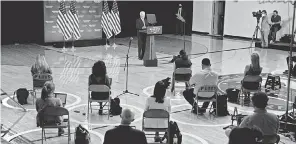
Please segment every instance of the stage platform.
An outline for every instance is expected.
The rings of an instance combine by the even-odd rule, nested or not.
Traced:
[[[269,44],[269,48],[272,49],[274,49],[286,51],[290,51],[290,44],[289,43],[277,42],[278,43]],[[292,51],[295,52],[296,52],[296,44],[293,44],[293,46]]]
[[[128,48],[128,42],[130,38],[121,38],[116,40],[116,47],[94,46],[75,48],[75,52],[70,49],[65,52],[60,51],[63,49],[50,46],[43,46],[35,44],[17,45],[1,45],[1,88],[10,96],[19,88],[23,88],[32,89],[32,78],[30,70],[35,58],[39,54],[44,54],[48,63],[52,69],[54,82],[56,87],[56,91],[68,94],[66,107],[70,113],[71,130],[72,144],[74,143],[74,129],[78,124],[87,125],[86,116],[82,114],[87,112],[87,100],[88,78],[91,73],[91,68],[96,60],[104,60],[107,67],[107,73],[112,79],[112,97],[115,97],[125,90],[125,58]],[[254,52],[259,53],[261,65],[263,68],[263,74],[274,72],[280,73],[287,69],[286,62],[287,52],[278,50],[271,49],[249,48],[250,42],[246,41],[226,39],[220,40],[205,36],[194,35],[190,36],[185,36],[185,49],[193,64],[192,67],[193,73],[201,70],[201,60],[208,57],[211,61],[212,69],[220,74],[219,87],[222,92],[229,87],[239,87],[239,83],[246,65],[251,64],[250,55]],[[138,60],[137,43],[136,37],[132,42],[130,53],[128,90],[141,96],[126,95],[120,96],[122,108],[129,108],[135,112],[135,121],[131,124],[137,129],[142,130],[142,116],[145,107],[146,99],[153,94],[154,85],[158,81],[172,76],[174,65],[168,62],[184,47],[183,37],[175,35],[163,35],[155,37],[156,52],[158,59],[158,67],[143,67],[143,61]],[[197,116],[189,111],[181,111],[192,108],[186,101],[181,94],[185,87],[183,83],[176,84],[176,95],[173,95],[169,89],[165,95],[171,99],[171,120],[176,121],[179,126],[183,136],[183,144],[224,144],[228,143],[228,139],[224,133],[223,127],[228,126],[231,122],[230,116],[220,117],[214,117],[207,114]],[[28,104],[23,106],[29,111],[25,112],[6,96],[2,95],[1,114],[1,122],[6,130],[11,130],[2,138],[14,144],[41,144],[41,133],[40,128],[36,127],[36,117],[37,113],[31,95],[28,99]],[[113,116],[108,120],[107,115],[98,115],[97,109],[90,115],[91,119],[90,123],[91,144],[101,144],[104,140],[104,136],[106,131],[117,126],[120,122],[120,116]],[[281,115],[285,113],[286,93],[286,89],[287,77],[280,74],[283,85],[279,97],[275,98],[270,97],[270,101],[268,111]],[[46,130],[47,143],[67,144],[67,136],[58,137],[56,128],[51,130]],[[236,106],[241,114],[253,114],[253,108],[232,103],[228,103],[229,112],[232,113]],[[294,143],[288,138],[281,136],[281,142],[287,144]],[[293,95],[295,95],[296,84],[296,80],[292,79],[291,86]],[[149,143],[154,139],[148,138]],[[110,41],[111,45],[114,41]],[[40,97],[40,93],[36,96]]]

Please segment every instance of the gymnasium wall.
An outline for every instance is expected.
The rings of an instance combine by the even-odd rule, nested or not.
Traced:
[[[213,2],[211,1],[194,1],[193,4],[193,18],[192,27],[192,31],[199,32],[211,33],[212,16],[212,12]]]
[[[277,39],[278,39],[285,34],[287,34],[291,33],[292,22],[293,12],[293,8],[291,4],[290,3],[276,2],[272,3],[274,4],[268,3],[260,3],[259,1],[255,1],[229,0],[230,1],[226,1],[225,16],[224,27],[224,35],[228,35],[235,36],[251,38],[254,32],[256,25],[256,18],[253,17],[252,14],[253,11],[264,10],[266,10],[270,18],[272,14],[273,10],[277,10],[282,18],[282,28],[277,34]]]
[[[102,5],[102,1],[98,2],[90,1],[78,1],[76,5],[78,16],[80,23],[79,22],[80,27],[81,37],[79,40],[84,40],[101,39],[102,37],[101,23]],[[63,40],[63,36],[58,27],[56,23],[60,5],[58,1],[44,1],[44,42],[62,42]],[[66,1],[66,10],[68,11],[70,7],[70,1]]]

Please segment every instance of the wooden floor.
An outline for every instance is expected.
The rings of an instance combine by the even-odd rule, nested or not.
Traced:
[[[71,129],[72,144],[74,138],[73,133],[75,127],[79,124],[86,125],[86,118],[84,114],[87,112],[87,81],[90,74],[93,63],[98,60],[105,60],[107,67],[108,75],[113,78],[112,91],[113,98],[118,95],[125,89],[125,57],[129,38],[116,39],[117,47],[113,47],[105,48],[104,46],[82,47],[78,48],[73,52],[69,50],[64,53],[59,50],[49,46],[42,46],[34,44],[20,45],[3,45],[1,49],[1,88],[10,95],[18,88],[23,88],[32,89],[32,80],[30,68],[37,54],[44,54],[53,71],[53,77],[57,92],[63,92],[68,94],[67,103],[66,107],[70,112]],[[192,68],[194,73],[201,69],[201,60],[206,57],[211,59],[213,69],[221,75],[225,76],[231,74],[242,74],[245,66],[250,63],[250,53],[255,52],[260,53],[260,61],[264,73],[277,72],[283,72],[286,68],[286,60],[287,52],[267,49],[248,48],[251,42],[235,40],[219,40],[204,36],[193,35],[191,36],[186,36],[185,44],[187,53],[189,54],[193,64]],[[120,96],[122,107],[132,109],[136,114],[136,119],[133,124],[137,129],[141,129],[142,122],[141,118],[146,98],[152,94],[154,84],[158,81],[167,77],[171,77],[173,69],[173,65],[169,63],[173,55],[178,54],[179,50],[183,48],[184,44],[181,36],[170,35],[156,36],[156,40],[157,54],[159,67],[143,67],[143,61],[138,60],[137,55],[137,43],[136,38],[133,40],[130,52],[129,69],[128,90],[141,96],[126,95]],[[175,97],[168,91],[167,96],[171,98],[172,110],[171,119],[178,122],[183,135],[183,144],[226,144],[228,140],[224,133],[223,127],[231,123],[230,116],[222,117],[214,117],[207,114],[198,117],[190,113],[190,111],[181,111],[190,108],[190,107],[179,93],[184,89],[183,84],[177,85],[177,93]],[[28,97],[29,104],[24,106],[28,111],[24,112],[11,100],[3,96],[1,97],[3,101],[1,107],[1,124],[4,124],[4,129],[12,128],[3,138],[14,143],[22,143],[26,144],[37,143],[41,143],[41,131],[36,126],[35,118],[37,113],[34,109],[32,98]],[[91,131],[92,144],[102,143],[105,132],[110,129],[119,124],[120,120],[119,116],[112,117],[108,120],[106,115],[102,116],[98,115],[95,109],[91,115]],[[48,130],[46,135],[48,138],[46,143],[52,143],[67,144],[67,137],[57,137],[57,130]],[[237,105],[228,103],[231,114],[234,107],[238,107],[240,112],[249,114],[253,112],[251,107],[241,107]],[[283,136],[281,141],[287,144],[291,142]],[[284,111],[274,112],[281,115]],[[296,89],[296,84],[290,88]]]

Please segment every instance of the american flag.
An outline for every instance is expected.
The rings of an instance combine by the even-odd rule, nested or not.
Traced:
[[[71,28],[71,32],[72,32],[74,37],[76,40],[80,38],[81,37],[80,32],[79,26],[79,22],[76,9],[76,1],[72,0],[74,1],[71,1],[70,6],[70,11],[68,11],[69,20],[69,24]]]
[[[101,25],[103,29],[103,30],[105,33],[108,40],[111,36],[112,38],[112,26],[110,24],[110,17],[111,13],[110,15],[108,4],[107,1],[104,1],[104,5],[103,12],[101,20]]]
[[[65,3],[64,1],[60,1],[60,5],[59,12],[57,20],[57,24],[63,35],[65,39],[65,40],[69,40],[71,37],[71,28],[68,23],[69,21],[69,20],[66,13]]]
[[[121,32],[121,28],[119,14],[117,3],[115,0],[114,0],[113,5],[111,12],[111,14],[110,21],[113,28],[114,29],[112,29],[115,35],[119,34]]]

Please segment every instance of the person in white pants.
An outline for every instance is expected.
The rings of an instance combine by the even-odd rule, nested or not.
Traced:
[[[266,10],[264,10],[262,11],[262,15],[261,30],[261,37],[262,35],[261,39],[262,43],[261,46],[262,44],[262,48],[267,48],[269,43],[268,41],[268,37],[270,32],[270,25],[271,23],[269,18],[268,18]]]

